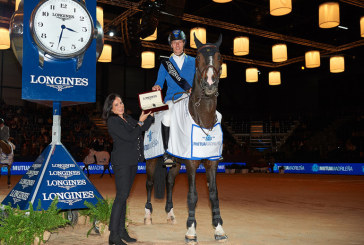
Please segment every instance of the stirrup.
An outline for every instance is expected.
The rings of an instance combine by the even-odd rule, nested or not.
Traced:
[[[175,163],[170,155],[166,152],[165,152],[163,156],[163,166],[167,167],[171,167],[175,166]]]

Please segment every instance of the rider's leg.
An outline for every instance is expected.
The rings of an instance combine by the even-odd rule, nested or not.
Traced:
[[[163,116],[161,125],[163,146],[165,151],[163,156],[164,164],[173,164],[173,161],[171,157],[167,152],[169,139],[170,128],[171,120],[171,110],[173,107],[173,102],[171,101],[166,102],[167,105],[168,103],[169,108],[170,109],[166,111]]]

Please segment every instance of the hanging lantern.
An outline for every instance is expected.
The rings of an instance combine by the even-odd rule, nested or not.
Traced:
[[[213,0],[213,2],[220,3],[227,3],[233,1],[231,0]]]
[[[22,1],[20,0],[16,0],[15,3],[15,11],[17,11],[20,3]]]
[[[103,12],[103,8],[98,6],[96,8],[96,16],[97,20],[100,24],[103,29],[104,26],[104,21]]]
[[[157,28],[156,28],[154,33],[151,35],[143,39],[141,37],[140,39],[144,41],[155,41],[157,38]]]
[[[5,28],[0,28],[0,50],[9,49],[10,47],[10,40],[9,29]]]
[[[320,52],[318,51],[309,51],[305,53],[305,62],[306,68],[315,68],[320,66]]]
[[[343,56],[333,56],[331,57],[330,58],[330,72],[333,73],[339,73],[344,71],[345,69],[345,61]]]
[[[150,69],[155,67],[155,53],[152,51],[143,51],[141,55],[141,67],[146,69]]]
[[[252,83],[253,82],[258,82],[258,70],[259,69],[251,67],[253,68],[247,68],[246,71],[246,82]]]
[[[222,71],[221,72],[220,78],[226,78],[227,76],[227,67],[226,63],[223,63],[221,67]]]
[[[194,40],[194,32],[196,36],[201,43],[204,44],[206,43],[206,29],[202,27],[194,27],[196,28],[192,28],[190,32],[190,47],[193,48],[197,48],[195,43]]]
[[[270,72],[269,73],[269,85],[280,85],[281,83],[281,75],[279,71],[272,71]]]
[[[361,36],[362,37],[364,37],[364,15],[362,18],[361,16],[360,23],[360,28],[361,32],[360,30]]]
[[[233,49],[234,55],[238,56],[247,55],[249,54],[249,38],[247,37],[238,37],[234,38],[234,51]]]
[[[156,28],[153,34],[149,36],[144,38],[145,39],[141,38],[140,38],[141,40],[146,41],[155,41],[157,38],[157,28]],[[142,20],[141,18],[140,21],[140,25],[142,21]]]
[[[339,3],[337,2],[328,2],[321,4],[319,7],[319,27],[322,28],[332,28],[338,26],[340,23],[340,18]]]
[[[104,46],[101,54],[98,60],[98,62],[111,62],[112,60],[112,46],[107,44],[104,44]]]
[[[272,50],[272,58],[273,62],[282,62],[287,60],[287,48],[286,44],[275,44],[277,45],[273,45]]]
[[[280,16],[285,15],[291,12],[292,8],[292,4],[291,0],[270,0],[270,14],[274,16]]]

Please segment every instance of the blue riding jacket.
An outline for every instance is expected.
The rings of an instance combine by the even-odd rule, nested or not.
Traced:
[[[157,81],[156,81],[155,85],[159,85],[162,89],[165,81],[167,82],[167,90],[166,95],[164,99],[164,103],[170,100],[172,100],[173,95],[178,92],[182,92],[184,91],[173,79],[163,65],[161,63],[158,73]],[[185,79],[191,86],[192,88],[195,71],[195,58],[184,54],[186,56],[183,63],[182,69],[180,70],[178,66],[174,60],[172,55],[169,59],[169,61],[171,61],[181,77]],[[174,95],[174,99],[178,99],[183,94],[179,94],[175,96]]]

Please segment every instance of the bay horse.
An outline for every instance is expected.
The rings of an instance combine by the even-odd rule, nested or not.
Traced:
[[[192,91],[189,97],[188,106],[189,113],[195,122],[207,136],[209,131],[212,130],[217,121],[217,116],[216,112],[218,91],[218,85],[221,72],[222,59],[219,50],[222,40],[221,34],[218,40],[215,44],[210,43],[202,44],[196,37],[194,37],[197,48],[196,65],[196,71],[193,84]],[[214,234],[215,240],[222,241],[226,240],[227,236],[222,227],[223,221],[220,215],[219,201],[216,180],[216,174],[219,160],[207,160],[209,159],[195,160],[179,159],[175,158],[176,166],[169,168],[166,185],[167,193],[167,197],[165,209],[167,213],[167,220],[173,224],[176,220],[173,211],[172,192],[175,179],[179,172],[181,165],[181,161],[185,163],[189,186],[187,200],[188,208],[187,231],[185,237],[186,244],[197,244],[195,210],[198,198],[195,179],[197,169],[201,163],[205,166],[212,212],[212,223],[215,230]],[[145,224],[151,224],[151,218],[152,209],[151,198],[151,193],[153,186],[155,170],[158,163],[159,158],[154,158],[146,161],[147,181],[146,185],[147,191],[147,202],[145,206],[146,213],[145,220]]]

